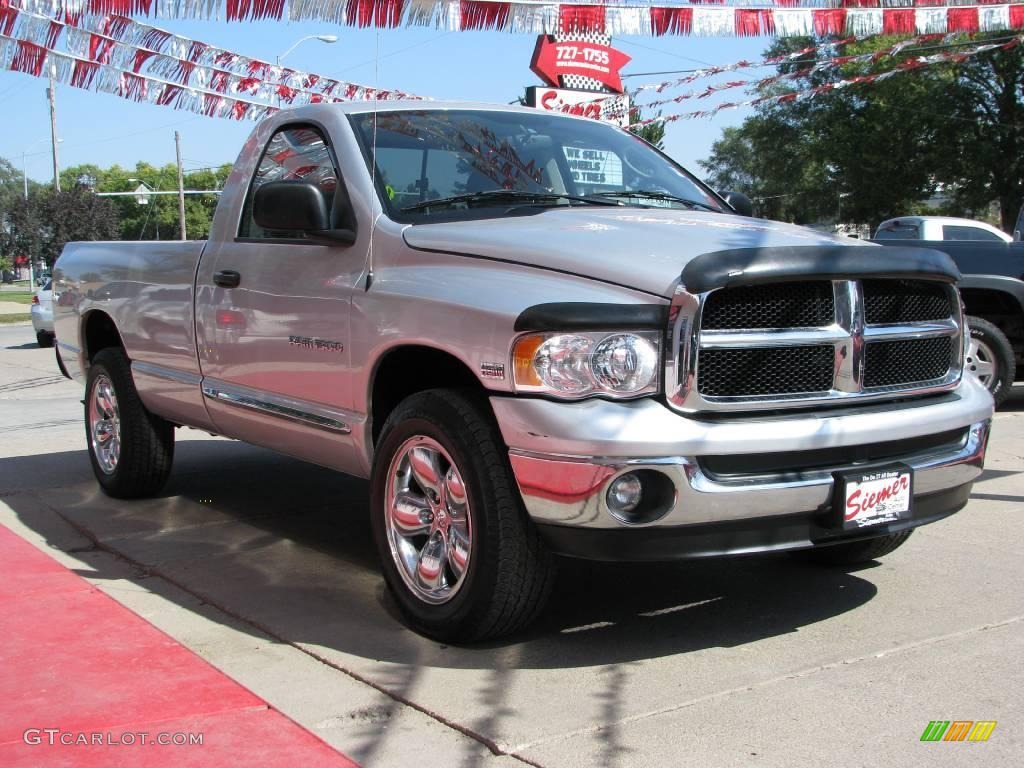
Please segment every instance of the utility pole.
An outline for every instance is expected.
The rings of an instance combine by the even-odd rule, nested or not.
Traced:
[[[55,82],[52,75],[49,80],[49,86],[47,93],[49,103],[51,123],[51,135],[53,170],[53,184],[55,192],[61,192],[59,170],[57,126],[55,92]]]
[[[183,175],[180,134],[177,130],[175,136],[177,167],[178,191],[178,201],[180,232],[180,239],[183,241],[187,239],[186,232],[185,213],[185,209],[184,205],[185,201]]]

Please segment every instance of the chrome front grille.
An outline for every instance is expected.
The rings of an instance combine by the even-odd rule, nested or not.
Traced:
[[[924,385],[944,378],[951,367],[952,338],[948,336],[939,337],[868,343],[866,350],[864,385],[867,389],[879,387],[896,387],[910,385]]]
[[[789,284],[788,289],[775,285],[748,286],[712,292],[705,303],[702,315],[702,329],[714,330],[787,327],[792,328],[816,327],[830,324],[834,316],[834,296],[830,281],[809,281],[803,283]]]
[[[793,392],[827,392],[831,389],[834,348],[830,345],[794,346],[776,348],[728,349],[703,349],[700,358],[700,375],[698,379],[698,392],[705,397],[723,397],[775,395]]]
[[[873,278],[862,280],[810,280],[718,289],[699,296],[677,293],[672,316],[674,346],[666,374],[668,402],[680,410],[747,410],[805,406],[818,402],[860,401],[953,388],[959,381],[962,363],[962,322],[959,300],[954,286],[936,281]]]
[[[878,279],[862,281],[865,304],[865,323],[870,324],[885,324],[942,320],[950,317],[952,313],[948,292],[944,284],[905,280],[885,280]]]

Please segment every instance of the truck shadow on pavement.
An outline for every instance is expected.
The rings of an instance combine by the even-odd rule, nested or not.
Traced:
[[[402,627],[380,576],[369,525],[365,482],[234,441],[179,439],[172,478],[161,498],[121,502],[104,496],[92,479],[85,451],[0,459],[0,477],[11,491],[4,499],[28,526],[44,534],[57,513],[99,546],[130,561],[141,574],[158,576],[284,642],[315,645],[366,659],[457,668],[490,668],[514,651],[516,667],[539,669],[621,663],[718,647],[732,647],[787,633],[856,608],[875,596],[875,586],[850,572],[805,566],[780,555],[666,564],[609,564],[562,560],[555,592],[541,619],[524,633],[488,644],[456,649],[423,638]],[[159,592],[161,580],[149,578],[145,587]],[[38,491],[38,478],[45,478],[50,489]]]

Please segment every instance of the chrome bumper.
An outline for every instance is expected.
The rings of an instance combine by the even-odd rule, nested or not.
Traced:
[[[836,413],[823,412],[711,422],[680,416],[653,400],[618,403],[598,400],[572,404],[509,398],[491,398],[510,454],[511,463],[529,515],[538,523],[599,529],[680,526],[741,521],[828,511],[834,491],[834,471],[850,465],[770,476],[711,478],[699,465],[700,456],[802,451],[903,440],[967,427],[964,442],[946,449],[890,458],[914,468],[915,498],[961,487],[974,481],[982,471],[992,409],[990,394],[971,376],[952,393],[939,399]],[[609,483],[620,474],[645,468],[667,475],[675,489],[675,500],[666,514],[652,523],[628,526],[611,515],[604,499]]]

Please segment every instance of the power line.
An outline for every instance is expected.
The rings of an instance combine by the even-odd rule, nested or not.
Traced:
[[[641,44],[633,41],[628,41],[619,39],[616,42],[627,47],[631,46],[644,49],[674,58],[687,61],[691,61],[709,67],[714,66],[713,64],[691,57],[685,56],[650,46]],[[659,74],[657,73],[640,73],[643,74]],[[622,75],[623,79],[629,75]]]
[[[441,34],[397,50],[379,57],[381,59],[393,57],[405,52],[436,41],[453,33],[449,31]],[[335,71],[342,72],[347,72],[377,62],[378,58],[373,58],[357,64],[347,66]]]
[[[986,44],[997,44],[1014,40],[1016,34],[1003,37],[965,40],[961,42],[944,43],[903,48],[896,52],[890,52],[884,55],[889,57],[932,50],[951,50],[969,45]],[[799,58],[797,59],[785,59],[772,62],[764,61],[745,66],[744,69],[766,68],[792,64],[813,64],[821,60],[814,58]],[[702,71],[702,69],[683,69],[677,70],[621,74],[622,79],[650,76],[681,74],[689,74]],[[824,43],[817,48],[820,50],[835,45],[834,43]],[[713,68],[717,65],[706,65]]]

